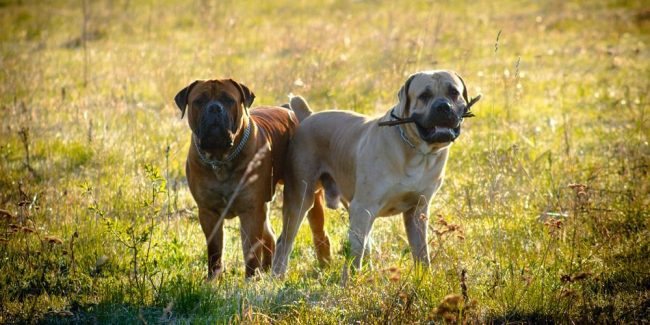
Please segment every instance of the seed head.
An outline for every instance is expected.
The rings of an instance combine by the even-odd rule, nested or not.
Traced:
[[[50,244],[54,245],[58,245],[63,244],[63,241],[60,239],[56,237],[52,236],[45,236],[42,240]]]
[[[462,296],[458,294],[452,294],[445,296],[442,301],[444,303],[454,306],[458,305],[458,303],[462,300]]]
[[[21,230],[22,232],[27,233],[34,233],[37,232],[33,229],[28,227],[22,227]]]
[[[15,215],[14,217],[10,212],[6,210],[0,209],[0,220],[3,220],[10,221],[14,219],[15,219]]]

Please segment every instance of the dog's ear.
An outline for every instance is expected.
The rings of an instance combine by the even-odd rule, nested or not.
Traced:
[[[240,83],[235,81],[232,79],[228,79],[229,82],[233,83],[240,93],[243,103],[245,107],[250,108],[255,98],[255,94],[246,86]]]
[[[468,93],[466,85],[463,79],[459,74],[455,73],[455,74],[461,82],[463,87],[463,91],[462,95],[466,103],[469,103]]]
[[[188,104],[188,96],[191,90],[198,82],[198,80],[193,82],[186,87],[180,90],[176,95],[174,99],[176,104],[180,110],[182,114],[181,119],[183,118]]]
[[[398,99],[399,101],[398,106],[402,106],[403,117],[407,117],[409,116],[410,104],[410,100],[408,96],[408,93],[411,81],[415,78],[416,74],[414,74],[410,76],[409,77],[405,83],[400,89],[398,93]]]

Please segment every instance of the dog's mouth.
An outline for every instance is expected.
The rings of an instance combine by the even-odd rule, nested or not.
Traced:
[[[206,115],[202,116],[197,129],[196,136],[198,139],[198,147],[204,151],[220,151],[227,150],[233,146],[235,134],[230,127],[233,123],[229,119],[228,115],[224,114],[214,114],[212,115]]]
[[[223,150],[227,150],[233,146],[233,138],[232,134],[227,136],[217,136],[198,138],[198,142],[199,148],[205,151]]]
[[[199,148],[204,151],[222,151],[230,149],[234,143],[235,134],[230,131],[229,129],[221,127],[213,127],[206,130],[205,129],[201,130],[197,135],[196,133],[197,143]]]
[[[425,127],[416,122],[416,127],[418,131],[420,138],[428,143],[442,143],[451,142],[455,141],[460,134],[460,126],[453,128],[448,127],[444,126],[437,126]]]
[[[448,143],[456,140],[456,139],[460,134],[461,120],[453,111],[446,112],[442,110],[435,110],[437,111],[424,113],[416,112],[411,116],[418,132],[420,138],[430,144]]]

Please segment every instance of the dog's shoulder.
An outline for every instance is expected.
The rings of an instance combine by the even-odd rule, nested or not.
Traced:
[[[272,130],[284,132],[296,129],[299,123],[297,117],[291,110],[281,107],[263,106],[265,107],[258,107],[251,110],[251,117],[257,125],[269,131],[274,131]]]

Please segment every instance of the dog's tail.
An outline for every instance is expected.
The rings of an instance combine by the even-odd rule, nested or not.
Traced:
[[[305,99],[300,96],[295,96],[292,94],[289,95],[289,103],[281,106],[292,110],[296,115],[299,121],[302,122],[306,118],[312,114],[312,111],[309,106]]]

